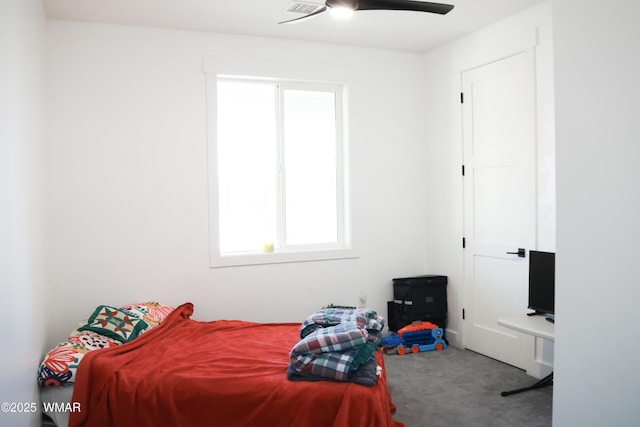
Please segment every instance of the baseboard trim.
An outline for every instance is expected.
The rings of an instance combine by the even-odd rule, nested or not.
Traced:
[[[531,369],[526,370],[527,375],[529,375],[535,378],[540,379],[545,377],[553,371],[553,367],[545,363],[534,361]]]
[[[459,335],[457,331],[449,329],[445,329],[445,337],[448,344],[449,345],[457,348],[462,349],[462,348]]]

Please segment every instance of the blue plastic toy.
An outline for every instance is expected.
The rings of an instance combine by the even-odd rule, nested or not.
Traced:
[[[444,349],[448,346],[442,338],[443,334],[443,329],[430,322],[415,322],[404,327],[384,338],[383,345],[386,349],[396,348],[396,354],[403,355],[410,351],[413,353],[436,350],[439,351]]]

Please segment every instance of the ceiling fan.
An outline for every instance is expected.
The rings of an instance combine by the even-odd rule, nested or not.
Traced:
[[[414,11],[434,13],[443,15],[454,9],[453,5],[437,3],[409,0],[326,0],[324,5],[311,13],[301,17],[285,21],[279,22],[279,24],[298,22],[308,19],[330,10],[345,10],[351,12],[365,10],[391,10]]]

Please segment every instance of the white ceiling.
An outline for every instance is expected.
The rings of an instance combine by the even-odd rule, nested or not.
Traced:
[[[47,16],[52,19],[83,21],[249,35],[343,44],[419,52],[423,52],[534,5],[542,0],[443,0],[456,6],[447,16],[421,12],[391,11],[359,11],[348,21],[337,20],[327,13],[296,24],[278,25],[280,21],[302,16],[285,11],[293,0],[43,0]],[[303,0],[307,2],[321,4],[324,0]]]

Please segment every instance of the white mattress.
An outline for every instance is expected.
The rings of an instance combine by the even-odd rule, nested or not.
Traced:
[[[65,385],[67,386],[53,387],[40,387],[40,393],[44,408],[46,409],[48,404],[58,403],[66,405],[71,402],[73,391],[73,385]],[[70,413],[65,411],[47,411],[43,411],[50,417],[51,417],[58,427],[68,427]]]

